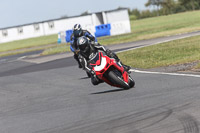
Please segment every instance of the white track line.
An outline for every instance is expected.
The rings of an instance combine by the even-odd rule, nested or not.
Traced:
[[[151,74],[155,74],[164,75],[179,76],[190,77],[193,77],[200,78],[200,75],[188,74],[172,73],[158,72],[142,71],[133,69],[129,70],[137,73]]]
[[[17,58],[17,60],[21,60],[27,57],[28,56],[24,56]]]

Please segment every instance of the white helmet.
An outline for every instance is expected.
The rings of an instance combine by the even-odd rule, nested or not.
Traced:
[[[73,28],[73,30],[82,30],[82,28],[80,24],[75,24]]]
[[[82,28],[80,24],[75,24],[73,28],[73,32],[75,37],[80,37],[82,33]]]

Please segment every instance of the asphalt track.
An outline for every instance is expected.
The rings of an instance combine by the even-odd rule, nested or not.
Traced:
[[[200,78],[193,76],[172,75],[160,73],[142,72],[134,71],[131,75],[136,82],[136,87],[129,90],[125,90],[111,87],[106,84],[101,84],[97,86],[93,86],[83,70],[78,69],[76,62],[70,57],[55,60],[38,64],[32,63],[22,60],[18,60],[18,57],[11,57],[13,58],[0,59],[0,133],[199,133],[200,111]],[[124,45],[122,49],[120,44],[115,50],[117,51],[121,49],[126,50],[126,48],[135,48],[141,46],[145,43],[151,45],[151,42],[156,40],[147,40],[137,43]],[[158,44],[161,40],[157,39]]]

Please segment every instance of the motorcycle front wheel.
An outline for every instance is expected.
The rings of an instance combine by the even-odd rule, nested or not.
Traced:
[[[114,72],[112,71],[111,70],[108,74],[109,79],[113,84],[121,86],[121,88],[127,89],[131,89],[130,88],[129,84],[124,81],[121,77],[122,76],[120,76]]]
[[[135,86],[135,82],[131,77],[130,75],[129,78],[129,82],[128,83],[130,87],[131,88]]]

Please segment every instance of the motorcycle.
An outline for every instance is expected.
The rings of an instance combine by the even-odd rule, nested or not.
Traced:
[[[90,65],[95,72],[96,72],[96,76],[101,80],[112,86],[127,89],[129,89],[135,86],[135,82],[128,73],[128,72],[124,70],[124,68],[120,63],[115,61],[115,59],[108,57],[105,52],[101,51],[99,51],[92,57],[94,58],[90,59]]]

